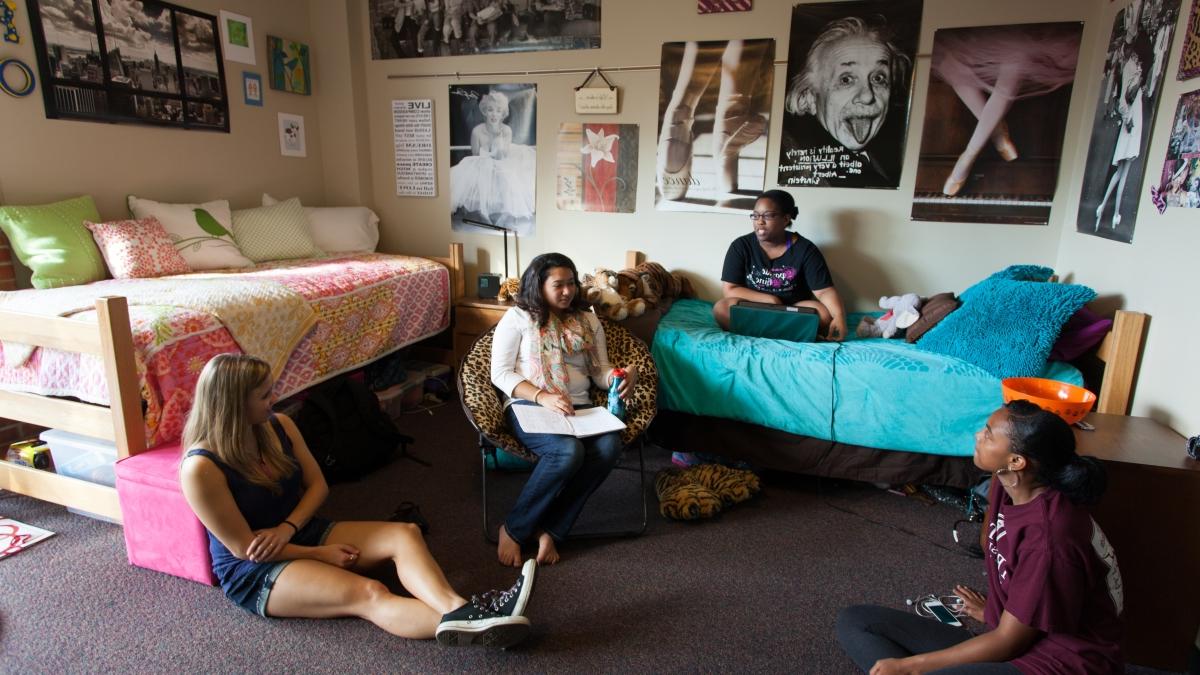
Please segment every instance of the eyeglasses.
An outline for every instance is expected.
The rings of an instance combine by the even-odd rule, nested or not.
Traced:
[[[780,216],[779,212],[764,212],[760,213],[756,212],[752,212],[748,215],[751,221],[766,220],[774,220]]]

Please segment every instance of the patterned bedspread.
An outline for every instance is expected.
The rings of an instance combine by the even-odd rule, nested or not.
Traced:
[[[446,329],[450,294],[448,269],[424,258],[378,254],[362,254],[331,259],[270,263],[221,275],[235,278],[274,281],[306,299],[316,316],[316,323],[293,350],[275,384],[275,394],[281,399],[337,374],[356,368],[400,348]],[[129,307],[149,447],[179,439],[200,369],[213,355],[243,351],[228,329],[212,313],[172,306],[136,304]],[[0,388],[56,396],[69,396],[93,403],[108,404],[109,396],[102,361],[97,357],[39,347],[24,364],[14,368],[5,363],[0,352]],[[71,315],[72,320],[95,324],[97,314],[92,310]],[[41,291],[27,290],[16,294],[35,294]],[[212,278],[213,272],[195,276]]]

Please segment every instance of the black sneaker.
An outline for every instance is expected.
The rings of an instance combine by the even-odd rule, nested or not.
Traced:
[[[530,630],[529,620],[522,616],[507,616],[499,614],[475,601],[471,601],[459,608],[443,616],[436,630],[436,638],[439,644],[445,646],[461,646],[477,644],[493,647],[504,648],[517,644],[526,638]]]
[[[520,575],[514,584],[510,589],[503,591],[492,590],[474,598],[482,605],[499,614],[507,616],[523,616],[532,589],[537,565],[536,560],[531,558],[525,562]]]

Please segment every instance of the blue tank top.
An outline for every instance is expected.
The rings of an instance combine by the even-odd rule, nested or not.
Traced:
[[[274,527],[287,518],[303,496],[303,472],[298,468],[280,480],[281,493],[275,495],[269,488],[250,482],[240,473],[220,460],[215,454],[205,449],[194,449],[187,452],[186,457],[199,455],[208,458],[223,472],[236,505],[252,530]],[[259,564],[237,558],[208,530],[209,546],[214,573],[224,589]],[[284,454],[294,459],[292,441],[273,414],[270,419],[271,427],[280,441]]]

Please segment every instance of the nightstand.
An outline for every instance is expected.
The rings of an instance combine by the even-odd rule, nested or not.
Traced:
[[[507,310],[516,305],[512,302],[467,297],[459,300],[455,306],[454,331],[453,335],[454,367],[458,365],[476,338],[497,324]]]

